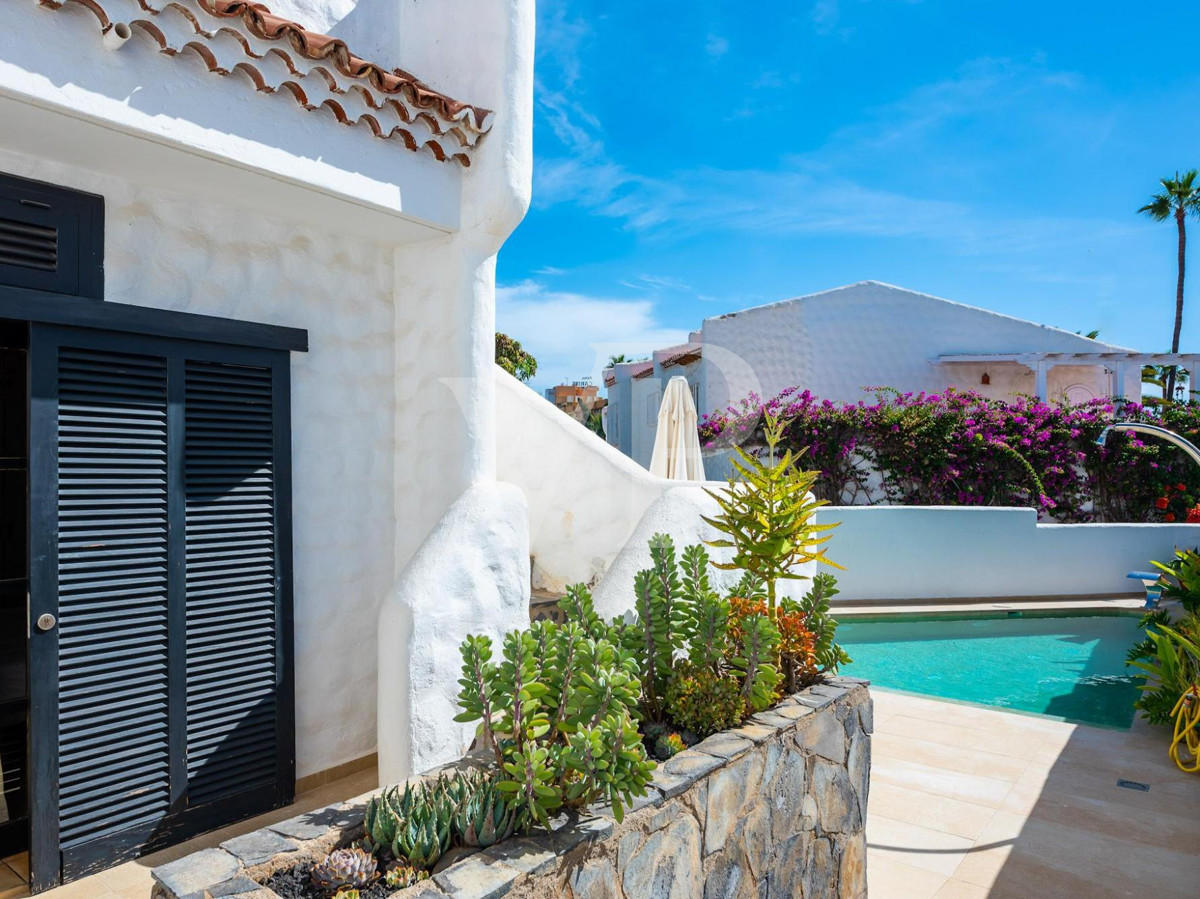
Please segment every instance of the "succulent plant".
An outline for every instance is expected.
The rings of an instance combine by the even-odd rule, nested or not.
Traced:
[[[412,865],[424,868],[431,868],[442,854],[450,847],[450,815],[440,815],[434,804],[416,804],[410,813],[401,823],[392,846],[392,853],[397,858],[407,859]]]
[[[368,802],[364,816],[364,829],[368,840],[375,846],[390,847],[395,838],[399,824],[403,817],[403,811],[400,804],[402,796],[398,787],[392,787],[382,791],[378,796],[374,797]]]
[[[476,772],[461,778],[460,782],[464,785],[465,794],[456,807],[453,824],[455,832],[464,846],[485,848],[508,837],[513,831],[516,821],[515,808],[508,802],[499,788],[495,777]]]
[[[359,848],[351,847],[335,850],[328,854],[311,869],[311,880],[318,889],[329,890],[347,887],[356,889],[367,886],[375,881],[378,875],[376,858]]]
[[[334,895],[333,899],[360,899],[361,895],[360,891],[355,888],[342,888]]]
[[[663,736],[661,736],[656,739],[654,747],[656,757],[662,759],[669,759],[686,748],[683,740],[678,733],[673,732]]]
[[[402,889],[413,885],[430,877],[429,872],[417,869],[410,865],[399,861],[385,873],[384,884],[390,889]]]

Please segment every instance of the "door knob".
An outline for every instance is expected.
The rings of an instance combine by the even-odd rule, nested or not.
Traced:
[[[52,614],[48,613],[44,613],[37,618],[36,625],[39,631],[43,632],[47,632],[53,629],[57,622],[56,617]]]

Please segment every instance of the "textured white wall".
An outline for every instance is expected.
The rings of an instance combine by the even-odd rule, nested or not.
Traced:
[[[469,748],[475,725],[456,723],[460,645],[466,633],[491,636],[498,657],[503,633],[528,625],[530,581],[527,509],[522,493],[512,485],[483,481],[472,486],[446,511],[403,572],[392,596],[386,601],[379,619],[378,647],[380,679],[379,772],[381,783],[399,783],[413,774],[459,757]]]
[[[392,296],[392,252],[385,247],[220,205],[206,204],[0,151],[0,170],[99,193],[106,199],[106,297],[110,301],[307,328],[312,349],[292,359],[298,776],[367,755],[376,745],[373,697],[376,683],[373,653],[360,650],[374,645],[376,608],[393,584],[396,570],[397,522],[391,497],[413,510],[436,503],[419,471],[393,465],[393,421],[406,416],[405,406],[390,403],[394,383],[428,384],[427,359],[395,353]],[[453,425],[449,420],[423,435],[431,447],[448,438]],[[398,519],[412,551],[420,539],[408,515]],[[442,509],[454,497],[442,496]]]
[[[501,369],[494,367],[496,381],[498,478],[520,488],[528,500],[534,587],[557,591],[572,583],[595,583],[625,545],[644,512],[673,482],[654,476]]]
[[[1037,524],[1036,510],[1010,508],[913,507],[825,507],[817,513],[821,523],[841,522],[829,544],[829,557],[847,567],[845,572],[836,571],[842,600],[1044,596],[1111,596],[1141,592],[1140,584],[1125,577],[1129,571],[1148,569],[1150,560],[1169,560],[1175,546],[1192,547],[1200,546],[1200,526],[1141,524]]]
[[[1093,352],[1124,349],[1066,332],[877,282],[862,283],[706,320],[703,325],[705,402],[707,409],[720,408],[753,392],[767,399],[790,385],[810,390],[825,400],[854,401],[871,397],[862,388],[887,385],[903,391],[937,391],[951,385],[978,390],[980,371],[931,364],[930,359],[947,354],[1058,351]],[[1071,374],[1050,370],[1051,391],[1069,386],[1063,379]],[[1102,376],[1094,376],[1098,395],[1108,392]],[[1026,387],[1025,376],[1010,379],[1013,386]],[[1031,375],[1027,380],[1030,393],[1033,385]]]

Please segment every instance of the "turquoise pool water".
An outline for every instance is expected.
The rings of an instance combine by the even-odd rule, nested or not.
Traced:
[[[1052,716],[1071,721],[1127,729],[1133,720],[1138,683],[1124,663],[1126,651],[1141,637],[1136,616],[1110,616],[953,618],[949,616],[857,621],[843,618],[836,636],[854,660],[843,673],[870,679],[877,686]]]

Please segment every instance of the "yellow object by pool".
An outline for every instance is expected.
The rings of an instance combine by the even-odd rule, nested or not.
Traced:
[[[1200,687],[1194,685],[1182,694],[1172,713],[1175,717],[1174,736],[1169,751],[1170,756],[1180,769],[1188,773],[1200,772]],[[1191,756],[1190,761],[1184,757],[1185,750]]]

